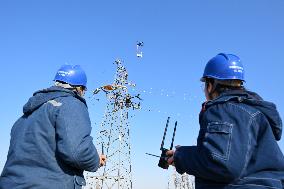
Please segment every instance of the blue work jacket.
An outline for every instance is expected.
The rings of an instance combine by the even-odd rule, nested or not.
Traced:
[[[99,156],[90,136],[91,130],[91,125],[88,110],[85,100],[72,91],[59,87],[52,87],[34,93],[34,94],[25,105],[23,109],[24,114],[16,122],[12,127],[10,145],[6,163],[0,178],[0,189],[78,189],[85,185],[85,181],[83,175],[83,170],[95,172],[99,166]]]
[[[277,143],[280,140],[282,131],[282,122],[275,105],[270,102],[264,101],[255,93],[247,91],[229,91],[223,93],[214,100],[205,103],[199,117],[200,129],[196,146],[182,146],[176,149],[174,156],[174,162],[178,173],[186,173],[196,176],[196,189],[282,189],[284,185],[284,157]]]

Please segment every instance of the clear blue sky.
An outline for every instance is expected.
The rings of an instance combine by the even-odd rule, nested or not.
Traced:
[[[129,79],[137,84],[136,90],[140,91],[143,99],[141,111],[134,112],[135,116],[131,120],[131,134],[133,154],[134,189],[157,188],[165,188],[171,171],[162,170],[156,166],[158,159],[144,155],[147,152],[158,154],[164,125],[168,115],[179,122],[175,144],[190,145],[194,143],[198,134],[198,116],[201,103],[204,99],[199,80],[206,62],[219,52],[234,53],[240,56],[245,67],[247,88],[259,93],[263,98],[276,104],[281,115],[284,115],[284,101],[280,92],[283,79],[284,25],[284,0],[184,0],[177,1],[163,0],[120,0],[106,1],[39,0],[0,0],[0,59],[1,71],[0,78],[2,83],[1,92],[0,170],[4,165],[9,145],[9,136],[11,127],[18,117],[22,115],[22,107],[34,91],[51,86],[56,70],[64,63],[81,64],[88,74],[89,97],[92,89],[102,85],[112,82],[115,68],[112,62],[117,58],[123,59],[129,72]],[[93,135],[95,135],[104,110],[104,101],[98,102],[87,97],[91,118],[93,122]],[[138,60],[135,53],[137,40],[144,41],[143,58]],[[279,143],[280,147],[284,150],[283,138]]]

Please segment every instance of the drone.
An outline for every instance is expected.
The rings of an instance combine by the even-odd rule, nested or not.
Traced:
[[[138,41],[136,45],[136,50],[137,50],[136,54],[138,58],[142,58],[143,57],[143,53],[141,49],[144,45],[144,42],[140,41]]]

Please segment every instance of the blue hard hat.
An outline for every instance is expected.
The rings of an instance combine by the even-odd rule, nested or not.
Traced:
[[[201,81],[205,81],[205,78],[211,78],[219,80],[238,80],[245,81],[244,78],[244,69],[240,59],[237,55],[221,53],[210,59],[206,65]]]
[[[87,83],[87,77],[85,72],[81,67],[80,65],[62,65],[57,72],[55,76],[54,81],[61,81],[67,83],[71,85],[78,86],[82,86],[86,87]]]

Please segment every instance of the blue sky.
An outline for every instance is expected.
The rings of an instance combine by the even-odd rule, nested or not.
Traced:
[[[247,88],[259,93],[265,100],[275,102],[282,117],[284,113],[284,102],[280,92],[283,72],[284,28],[284,0],[184,0],[177,1],[163,0],[130,0],[96,1],[86,0],[82,1],[50,0],[24,0],[0,0],[0,57],[2,89],[1,96],[0,171],[4,165],[9,145],[9,138],[10,130],[14,122],[22,113],[22,107],[34,91],[51,86],[56,71],[63,63],[79,64],[87,71],[89,93],[87,95],[94,136],[102,117],[105,105],[103,100],[98,102],[89,98],[91,90],[99,86],[112,82],[115,70],[113,62],[116,58],[122,58],[129,73],[129,79],[138,84],[133,93],[140,92],[143,99],[141,111],[131,112],[134,116],[131,120],[131,132],[133,155],[134,187],[138,189],[147,188],[165,188],[169,177],[172,172],[160,169],[156,166],[157,158],[146,156],[145,152],[158,154],[163,131],[167,116],[171,116],[172,122],[177,119],[178,125],[175,144],[190,145],[195,142],[198,132],[198,116],[204,96],[199,81],[206,63],[210,58],[221,52],[237,54],[242,60],[245,67]],[[136,40],[145,42],[142,60],[136,57]],[[284,144],[282,139],[279,144],[284,151]]]

